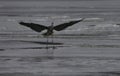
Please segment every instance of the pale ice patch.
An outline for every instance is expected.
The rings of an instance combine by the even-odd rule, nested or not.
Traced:
[[[118,25],[114,24],[99,24],[94,27],[96,31],[97,30],[108,31],[120,31],[120,27]]]
[[[105,19],[101,18],[96,18],[98,17],[94,18],[85,18],[85,21],[103,21]]]
[[[81,20],[83,18],[70,18],[66,19],[61,20],[63,21],[70,21]]]

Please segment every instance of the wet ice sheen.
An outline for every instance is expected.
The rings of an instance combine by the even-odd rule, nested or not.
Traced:
[[[119,51],[119,47],[115,47],[113,48],[112,46],[106,47],[100,47],[94,46],[92,45],[110,45],[111,42],[113,46],[114,45],[118,45],[120,44],[116,42],[119,40],[115,40],[111,41],[111,38],[106,40],[100,38],[94,39],[84,38],[79,38],[72,37],[75,39],[68,38],[62,37],[64,38],[56,38],[53,40],[62,41],[61,43],[65,43],[61,45],[47,45],[52,47],[53,46],[58,48],[54,49],[45,49],[46,45],[35,43],[33,42],[39,42],[45,39],[43,38],[35,38],[29,37],[27,40],[23,38],[20,40],[22,38],[15,38],[18,40],[10,40],[10,38],[9,37],[6,41],[5,39],[3,40],[1,39],[2,44],[1,48],[5,50],[1,51],[0,52],[0,74],[4,76],[11,75],[29,75],[33,76],[44,75],[42,76],[48,75],[52,76],[59,75],[65,76],[68,75],[72,76],[81,75],[85,76],[90,75],[94,76],[95,75],[101,76],[106,75],[110,75],[117,76],[119,75],[120,65]],[[54,51],[54,54],[51,54],[46,51]],[[86,44],[86,46],[79,46],[82,44]],[[93,47],[89,47],[88,45],[92,46],[93,46]],[[38,47],[44,47],[42,48],[36,48]],[[29,49],[25,49],[28,47],[29,47]],[[63,46],[64,47],[59,47],[59,46]],[[100,40],[100,44],[99,42]]]
[[[0,76],[119,76],[120,74],[120,42],[119,44],[120,36],[120,26],[118,25],[120,20],[119,16],[120,14],[119,8],[120,6],[120,1],[118,0],[74,0],[76,1],[70,0],[48,0],[33,0],[10,0],[12,1],[5,0],[1,0],[0,3]],[[55,25],[72,20],[82,19],[80,18],[85,18],[85,20],[84,21],[70,27],[63,31],[59,32],[55,31],[54,39],[54,43],[50,43],[47,45],[46,41],[47,39],[41,36],[41,33],[38,33],[34,32],[30,29],[25,27],[18,24],[19,21],[32,22],[49,26],[54,20],[55,24]]]

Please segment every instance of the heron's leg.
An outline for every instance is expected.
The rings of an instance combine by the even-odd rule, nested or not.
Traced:
[[[52,39],[52,43],[54,43],[54,38],[52,33],[51,37]],[[53,51],[54,49],[54,44],[52,47]]]
[[[46,43],[47,55],[49,57],[53,57],[54,55],[54,45],[52,44],[53,42],[53,35],[51,35],[50,39],[51,37],[50,41],[49,41],[49,37],[47,35],[47,45]],[[53,45],[50,45],[49,47],[48,42],[49,42]]]
[[[48,37],[47,35],[47,44],[49,42]]]
[[[48,49],[48,45],[49,39],[48,41],[48,36],[45,38],[47,38],[46,49]]]
[[[54,45],[52,46],[51,55],[54,56],[54,52],[55,46]],[[52,35],[52,43],[54,43],[54,37],[52,33],[51,37]]]
[[[52,35],[52,44],[54,42],[54,38],[52,33],[51,37]]]
[[[49,57],[54,57],[54,49],[55,49],[54,45],[50,46],[48,45],[49,39],[48,35],[46,38],[47,38],[47,45],[46,43],[47,55]],[[53,43],[53,35],[51,35],[52,41],[51,43]],[[50,48],[51,48],[51,49],[50,50]]]
[[[49,38],[50,37],[46,36],[47,41],[46,42],[46,49],[47,51],[46,54],[48,58],[51,54],[50,53],[49,46],[48,41],[49,43]]]

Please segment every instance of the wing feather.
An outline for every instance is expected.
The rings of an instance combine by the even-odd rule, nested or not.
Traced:
[[[66,29],[66,28],[75,24],[79,22],[83,21],[83,19],[80,20],[72,21],[66,23],[60,24],[54,27],[54,28],[56,31],[60,31]]]
[[[35,31],[38,32],[40,32],[45,29],[48,29],[48,27],[40,24],[31,23],[19,22],[19,24],[23,25],[30,28]]]

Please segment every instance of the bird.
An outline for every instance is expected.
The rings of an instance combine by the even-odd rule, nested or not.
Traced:
[[[54,22],[51,23],[51,26],[46,26],[41,24],[31,23],[27,23],[22,21],[18,23],[21,25],[28,27],[33,30],[37,32],[43,32],[41,31],[46,30],[48,31],[42,34],[44,36],[49,36],[53,35],[54,31],[53,33],[53,30],[60,31],[61,31],[67,28],[68,27],[73,25],[84,20],[84,18],[83,18],[79,20],[75,20],[64,23],[56,25],[57,26],[54,26]]]

